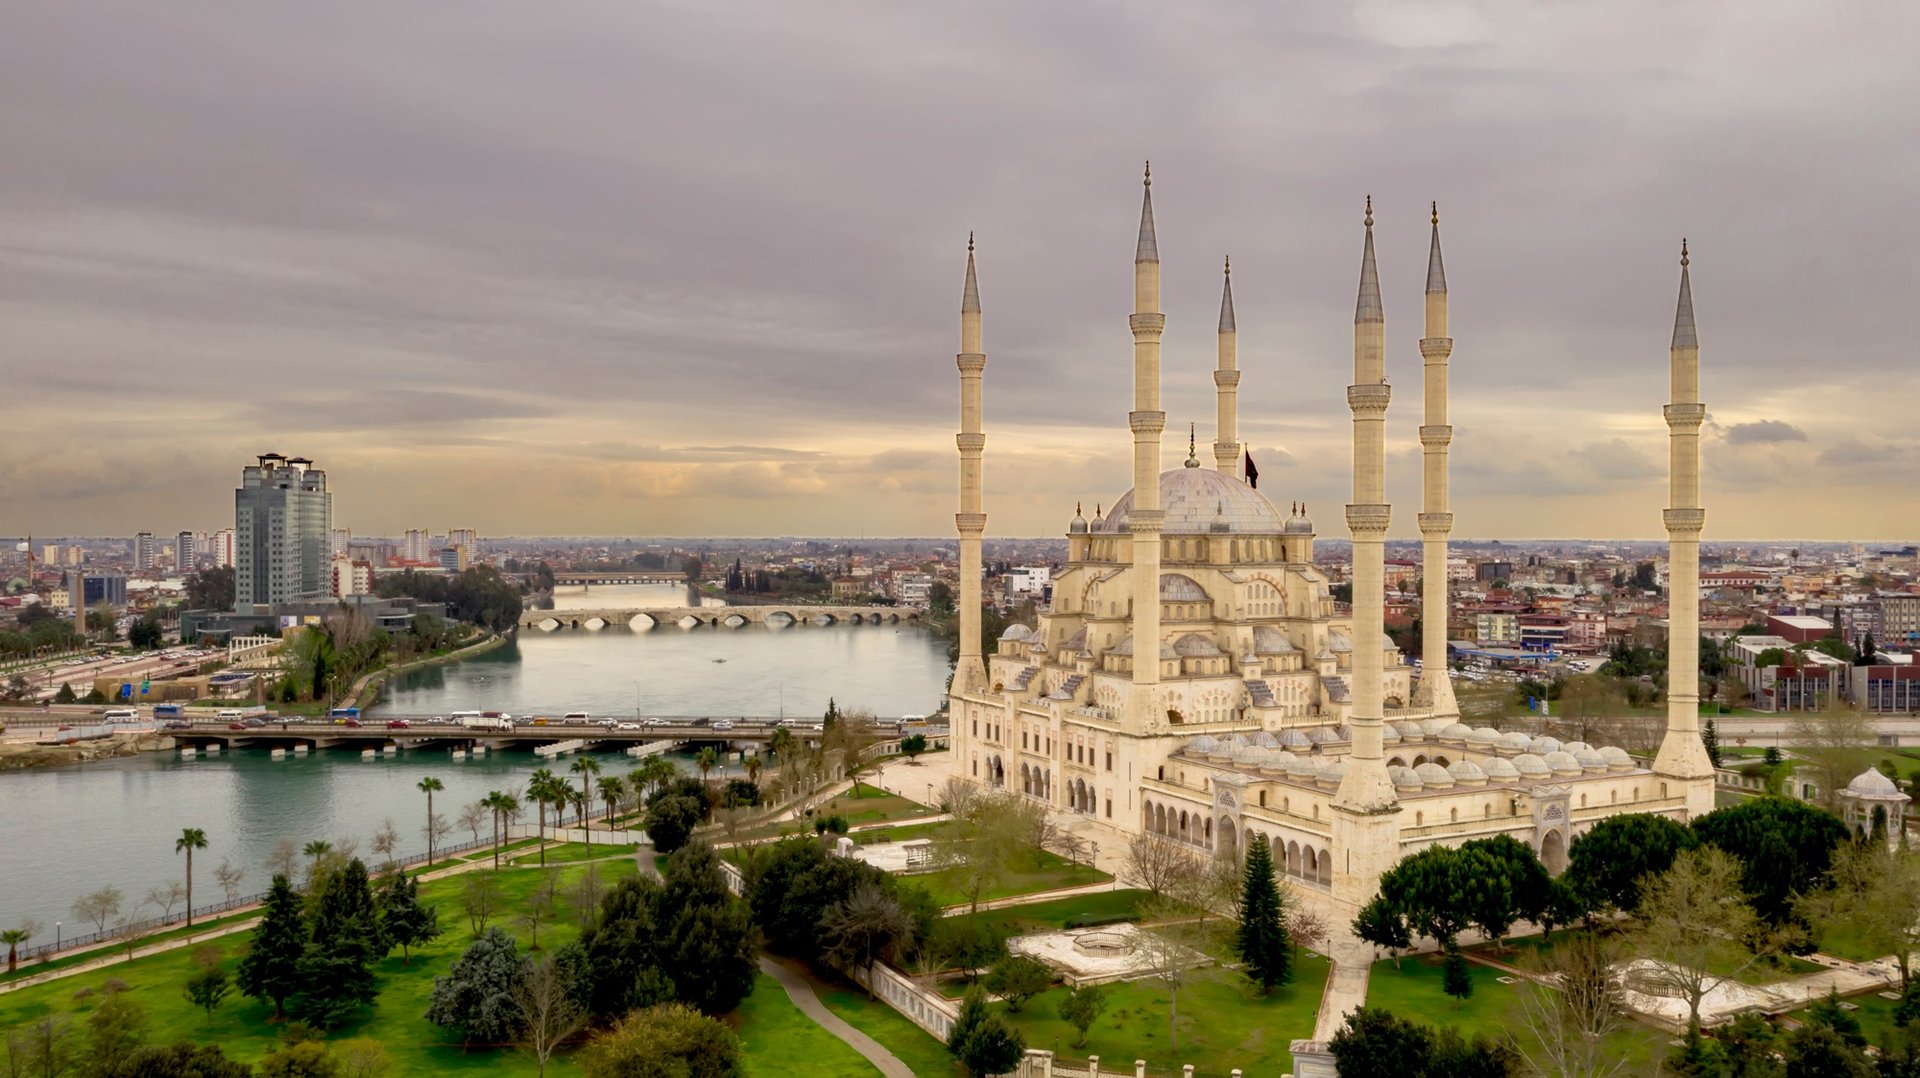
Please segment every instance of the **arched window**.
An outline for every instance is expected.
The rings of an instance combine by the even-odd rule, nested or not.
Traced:
[[[1424,811],[1416,811],[1416,826],[1424,826]]]
[[[1458,807],[1450,809],[1450,822],[1458,822]]]

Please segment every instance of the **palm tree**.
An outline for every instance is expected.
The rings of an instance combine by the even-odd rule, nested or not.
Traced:
[[[758,777],[764,765],[761,755],[757,752],[748,755],[743,761],[743,765],[748,775],[750,782],[757,784]]]
[[[583,756],[576,759],[571,766],[570,771],[581,776],[581,791],[585,795],[584,800],[590,804],[593,796],[591,780],[601,772],[600,763],[592,757]],[[582,827],[585,827],[585,815],[583,811],[581,818]]]
[[[444,784],[437,777],[427,776],[420,780],[416,787],[427,795],[427,826],[426,833],[429,845],[427,863],[428,867],[432,864],[434,851],[434,829],[433,796],[435,792],[444,790]]]
[[[597,784],[601,798],[607,806],[606,819],[611,830],[616,806],[625,789],[624,779],[616,775],[598,777]]]
[[[194,850],[207,848],[208,842],[204,830],[190,827],[183,829],[181,836],[176,840],[175,847],[177,853],[184,851],[186,855],[186,924],[189,928],[192,923],[192,859]]]
[[[520,811],[520,801],[516,796],[498,791],[491,791],[484,800],[495,816],[494,868],[498,871],[502,840],[502,831],[506,819]]]
[[[0,943],[6,944],[8,948],[7,966],[9,975],[17,971],[17,952],[18,946],[25,943],[34,935],[39,926],[30,921],[15,928],[0,931]]]
[[[638,794],[642,785],[648,793],[658,790],[664,783],[671,780],[677,772],[672,763],[663,756],[656,755],[647,757],[638,764],[630,774],[630,782]]]
[[[537,835],[541,840],[539,844],[541,868],[545,867],[544,825],[546,808],[554,802],[554,788],[559,779],[549,768],[540,768],[534,772],[529,780],[527,790],[527,798],[536,805],[538,817],[537,828]],[[559,820],[556,815],[556,827]]]
[[[569,800],[580,815],[585,843],[590,849],[591,843],[591,831],[586,825],[587,813],[592,803],[592,798],[590,793],[584,790],[573,790],[568,787],[567,792]]]
[[[718,750],[711,746],[707,746],[700,750],[696,758],[696,765],[700,771],[703,783],[708,779],[709,772],[719,766],[720,759]]]
[[[784,764],[795,743],[794,735],[787,727],[779,727],[773,732],[769,744],[769,754],[778,759]]]
[[[312,858],[309,870],[308,883],[310,887],[317,880],[321,859],[331,851],[331,844],[324,840],[311,840],[302,849],[304,855]]]

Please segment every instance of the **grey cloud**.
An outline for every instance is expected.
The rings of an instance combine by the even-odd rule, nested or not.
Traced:
[[[1890,442],[1867,442],[1850,438],[1836,443],[1819,453],[1815,460],[1817,464],[1830,467],[1841,467],[1866,464],[1889,464],[1914,459],[1917,447],[1911,444],[1901,445]]]
[[[1725,428],[1725,438],[1731,444],[1741,445],[1756,444],[1774,444],[1788,442],[1803,442],[1807,440],[1805,432],[1787,422],[1776,420],[1761,420],[1734,424]]]

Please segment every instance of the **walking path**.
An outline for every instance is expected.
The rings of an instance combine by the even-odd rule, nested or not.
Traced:
[[[915,1078],[912,1070],[883,1046],[836,1015],[821,1002],[807,979],[781,961],[762,955],[759,961],[760,969],[779,983],[791,1001],[803,1014],[861,1054],[887,1078]]]

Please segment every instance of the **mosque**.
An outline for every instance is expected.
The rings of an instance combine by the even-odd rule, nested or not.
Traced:
[[[1652,762],[1612,748],[1462,724],[1444,661],[1414,672],[1383,634],[1384,541],[1392,513],[1384,492],[1384,422],[1391,396],[1385,368],[1384,319],[1368,200],[1354,333],[1352,502],[1344,511],[1353,546],[1353,610],[1342,613],[1314,559],[1315,528],[1299,503],[1281,509],[1240,474],[1236,325],[1228,264],[1218,323],[1217,422],[1209,467],[1191,438],[1184,466],[1162,472],[1160,269],[1148,171],[1134,265],[1133,489],[1088,520],[1077,508],[1068,529],[1069,558],[1036,625],[1009,626],[991,656],[980,652],[984,347],[973,243],[969,240],[961,319],[960,513],[960,653],[950,695],[954,777],[1014,791],[1123,834],[1160,833],[1221,857],[1236,857],[1255,834],[1265,834],[1290,881],[1352,912],[1372,897],[1385,870],[1424,846],[1508,834],[1528,844],[1558,873],[1572,838],[1611,813],[1650,812],[1685,820],[1714,808],[1713,771],[1699,736],[1697,691],[1699,487],[1698,355],[1685,248],[1671,349],[1670,488],[1671,685],[1666,734]],[[1425,291],[1423,369],[1422,607],[1447,610],[1448,470],[1447,367],[1452,348],[1436,206]],[[1445,618],[1424,619],[1424,654],[1446,655]]]

